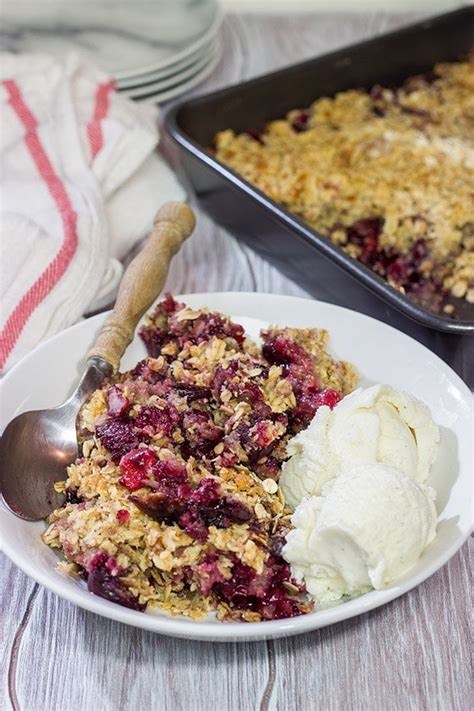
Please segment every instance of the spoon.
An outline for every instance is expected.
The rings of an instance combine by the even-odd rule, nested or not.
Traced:
[[[40,520],[64,503],[65,496],[54,491],[54,483],[65,479],[66,467],[78,457],[76,418],[81,405],[104,380],[118,370],[123,353],[133,338],[137,323],[159,294],[165,283],[171,259],[194,229],[195,217],[190,207],[181,203],[166,203],[157,213],[152,231],[144,247],[129,265],[123,276],[113,311],[102,327],[93,346],[87,355],[86,368],[75,391],[64,404],[52,409],[32,411],[21,414],[13,419],[6,428],[0,441],[0,489],[7,505],[13,513],[25,520]]]

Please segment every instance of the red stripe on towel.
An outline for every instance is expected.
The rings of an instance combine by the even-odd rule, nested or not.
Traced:
[[[92,159],[95,157],[103,146],[103,140],[102,121],[107,115],[109,107],[109,96],[115,87],[115,82],[112,80],[106,83],[98,85],[96,92],[94,113],[93,117],[86,127]]]
[[[78,245],[78,239],[76,230],[77,216],[63,182],[55,171],[41,142],[37,131],[38,123],[35,117],[26,104],[15,80],[5,80],[3,84],[9,96],[9,103],[26,130],[24,140],[39,173],[44,181],[53,200],[60,214],[63,226],[63,242],[55,257],[45,270],[23,296],[9,317],[0,335],[0,368],[4,367],[7,359],[32,313],[52,290],[66,271],[74,256]]]

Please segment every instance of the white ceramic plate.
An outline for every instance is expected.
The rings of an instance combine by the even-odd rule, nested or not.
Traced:
[[[114,72],[115,78],[119,80],[133,77],[168,68],[175,63],[187,58],[195,52],[204,46],[213,38],[217,35],[222,24],[224,14],[214,0],[208,2],[200,5],[207,5],[206,30],[195,39],[197,32],[193,36],[193,42],[188,36],[183,42],[183,47],[179,52],[176,48],[168,49],[166,57],[158,57],[148,64],[126,71],[118,71]],[[177,32],[183,34],[183,28],[187,26],[188,32],[194,19],[190,14],[189,9],[185,4],[184,11],[187,19],[179,19],[177,23]],[[193,4],[193,0],[190,1],[190,8]],[[169,34],[165,39],[169,39]],[[196,1],[193,5],[197,6]],[[195,33],[195,24],[193,30]]]
[[[137,85],[131,88],[120,90],[121,93],[131,98],[139,98],[143,96],[162,96],[166,93],[173,90],[181,89],[197,77],[201,80],[201,75],[207,70],[210,65],[214,66],[221,53],[221,47],[220,43],[217,39],[207,50],[204,54],[197,59],[191,66],[178,73],[166,78]]]
[[[191,55],[182,60],[171,65],[163,70],[159,70],[141,75],[137,75],[128,79],[118,80],[116,83],[118,90],[126,90],[136,88],[144,85],[161,81],[168,80],[174,77],[180,77],[183,72],[188,71],[198,63],[204,56],[208,56],[211,52],[213,47],[218,42],[219,36],[216,36],[202,47]]]
[[[200,71],[184,82],[165,90],[155,92],[148,90],[139,94],[134,94],[134,99],[138,101],[143,101],[147,103],[162,103],[178,96],[190,90],[205,80],[215,69],[220,59],[222,48],[219,42],[215,51],[211,56],[207,64]]]
[[[440,454],[429,482],[437,489],[439,520],[437,536],[425,552],[418,564],[398,586],[382,591],[374,591],[337,607],[286,620],[256,623],[195,622],[157,612],[143,613],[130,610],[90,594],[82,582],[62,575],[54,569],[58,556],[40,540],[45,524],[23,522],[0,504],[0,526],[4,551],[24,572],[60,596],[84,608],[109,618],[153,631],[184,638],[218,641],[248,640],[272,638],[305,632],[361,614],[392,600],[420,583],[441,567],[460,547],[469,535],[472,525],[471,502],[471,478],[472,396],[467,387],[445,363],[419,343],[379,321],[337,306],[311,300],[271,295],[236,293],[214,293],[177,297],[195,308],[205,305],[232,315],[256,338],[260,328],[270,323],[299,327],[308,326],[324,327],[329,330],[331,352],[354,363],[360,373],[362,386],[382,382],[410,392],[428,404],[442,432]],[[11,418],[25,410],[55,406],[63,400],[75,385],[82,366],[81,361],[107,314],[102,314],[74,326],[41,345],[6,375],[1,387],[2,429]],[[146,353],[143,346],[137,338],[128,349],[122,362],[123,368],[130,368]]]

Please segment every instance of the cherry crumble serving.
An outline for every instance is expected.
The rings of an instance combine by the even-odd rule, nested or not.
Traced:
[[[281,546],[292,523],[277,483],[289,438],[308,424],[321,404],[333,406],[356,385],[356,375],[350,363],[334,360],[326,350],[328,335],[323,329],[272,328],[262,333],[262,347],[247,339],[242,327],[221,314],[191,309],[168,296],[158,306],[140,333],[149,354],[131,371],[117,375],[94,393],[82,409],[79,417],[82,455],[68,468],[67,479],[56,486],[67,495],[65,505],[52,513],[43,541],[65,554],[59,565],[65,572],[84,577],[91,592],[137,611],[152,607],[198,619],[214,611],[219,620],[261,621],[296,616],[312,610],[302,588],[292,580],[289,566],[281,556]]]

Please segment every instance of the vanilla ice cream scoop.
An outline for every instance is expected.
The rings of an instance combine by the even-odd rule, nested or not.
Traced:
[[[366,389],[358,389],[344,398],[332,411],[326,406],[320,407],[308,428],[297,435],[289,442],[287,448],[289,459],[283,466],[280,484],[287,503],[295,509],[303,497],[319,495],[324,484],[350,466],[360,464],[383,463],[395,466],[405,474],[420,482],[425,481],[436,456],[439,439],[439,430],[432,418],[429,408],[423,403],[410,395],[385,385],[377,385]]]
[[[414,565],[435,534],[437,516],[434,504],[435,494],[434,490],[401,473],[393,467],[379,463],[354,467],[342,473],[327,486],[328,490],[326,497],[312,497],[301,502],[293,513],[292,522],[295,528],[288,533],[282,556],[291,564],[292,572],[297,581],[306,583],[307,590],[321,605],[339,600],[343,597],[360,595],[373,588],[382,589],[392,585]]]

